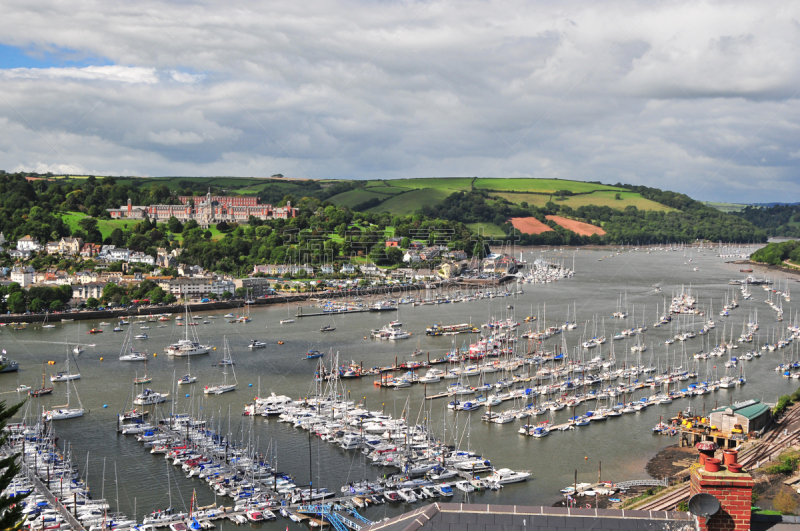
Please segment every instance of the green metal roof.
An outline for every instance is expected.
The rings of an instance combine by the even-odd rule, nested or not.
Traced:
[[[712,413],[724,412],[729,409],[733,410],[734,413],[745,417],[749,420],[752,420],[760,416],[770,409],[768,405],[762,403],[758,400],[754,399],[739,403],[735,403],[729,406],[723,406],[712,411]]]

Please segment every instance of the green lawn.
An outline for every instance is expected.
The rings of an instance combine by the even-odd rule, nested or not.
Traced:
[[[397,215],[404,215],[411,214],[425,205],[432,206],[440,203],[453,192],[441,189],[428,189],[411,190],[404,194],[395,196],[385,201],[379,205],[368,210],[368,212],[375,213],[380,213],[387,212]]]
[[[135,221],[125,220],[98,220],[98,228],[104,238],[108,237],[117,227],[124,230],[131,230],[136,223]],[[89,217],[86,214],[72,212],[67,214],[62,214],[62,219],[70,228],[72,231],[79,227],[78,222],[82,219]]]
[[[506,235],[501,228],[497,225],[493,223],[488,223],[480,222],[478,223],[471,223],[466,225],[472,232],[477,234],[481,234],[485,236],[495,236],[502,237]]]
[[[587,192],[597,190],[625,190],[611,186],[578,181],[551,179],[511,178],[480,178],[475,180],[474,185],[476,189],[502,190],[522,192],[536,192],[551,193],[561,190],[568,190],[574,192]]]
[[[549,201],[553,200],[556,204],[569,206],[573,208],[590,205],[605,206],[621,210],[628,206],[635,206],[640,210],[663,211],[672,211],[676,209],[644,198],[639,194],[635,192],[598,191],[593,193],[566,197],[564,201],[556,201],[551,195],[507,192],[491,194],[502,197],[515,204],[520,204],[524,201],[533,206],[542,207]],[[616,194],[620,194],[621,200],[615,198]]]
[[[108,220],[98,219],[98,227],[104,239],[109,236],[115,229],[119,228],[123,230],[131,230],[140,221],[132,220]],[[79,221],[90,216],[85,214],[76,212],[71,212],[66,214],[62,214],[62,218],[72,231],[79,227]],[[209,229],[212,234],[212,239],[217,240],[221,239],[226,235],[218,230],[214,224]],[[182,240],[180,233],[175,235],[176,240]],[[165,231],[169,231],[164,227]]]

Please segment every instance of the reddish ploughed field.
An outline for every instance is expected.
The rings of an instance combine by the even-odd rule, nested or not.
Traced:
[[[552,228],[533,217],[528,217],[524,218],[511,218],[511,222],[514,227],[515,228],[526,234],[538,234],[553,230]]]
[[[606,233],[602,228],[589,224],[572,220],[558,216],[548,215],[546,218],[553,221],[559,225],[579,235],[588,236],[595,234],[601,235],[605,235]]]

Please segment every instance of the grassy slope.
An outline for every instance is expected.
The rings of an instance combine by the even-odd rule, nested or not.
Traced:
[[[503,190],[522,192],[536,192],[551,193],[561,190],[568,190],[574,192],[587,192],[597,190],[623,190],[623,189],[605,185],[576,181],[552,179],[521,179],[511,178],[507,179],[497,178],[481,178],[475,180],[474,185],[476,189]]]
[[[569,196],[563,201],[553,201],[557,204],[565,205],[575,208],[588,205],[606,206],[617,209],[623,209],[628,206],[634,206],[640,210],[673,211],[674,209],[665,205],[643,198],[638,193],[632,192],[599,191],[590,194]],[[542,207],[549,201],[553,200],[550,195],[506,192],[493,194],[504,198],[513,203],[519,204],[524,201],[533,206]],[[614,199],[617,193],[621,195],[621,200]]]
[[[397,179],[386,181],[371,181],[368,186],[375,186],[381,182],[389,182],[392,187],[412,189],[430,188],[440,190],[448,190],[452,192],[462,190],[470,190],[470,184],[473,178],[420,178],[416,179]]]
[[[501,237],[505,236],[503,230],[497,225],[493,223],[486,223],[481,222],[477,223],[471,223],[466,225],[471,231],[477,234],[482,234],[486,236],[496,236]]]
[[[748,205],[742,204],[725,203],[717,202],[703,202],[708,206],[715,208],[723,212],[738,212],[744,209]]]
[[[108,220],[98,219],[98,228],[104,238],[109,237],[112,232],[117,228],[124,230],[131,230],[139,222],[135,220]],[[81,213],[72,212],[67,214],[62,214],[62,218],[66,224],[68,224],[72,230],[79,228],[78,221],[89,216]],[[215,225],[211,225],[210,230],[212,234],[212,239],[217,240],[222,238],[226,235],[218,231]],[[175,238],[179,240],[182,239],[180,234],[174,234]]]
[[[111,232],[117,228],[124,230],[131,230],[136,222],[127,220],[104,220],[98,219],[98,227],[104,239],[111,234]],[[72,212],[67,214],[63,214],[62,218],[65,223],[69,225],[70,229],[73,230],[80,228],[78,223],[81,219],[89,217],[86,214]]]
[[[350,208],[356,205],[373,198],[384,199],[389,196],[383,194],[360,189],[356,189],[336,195],[330,198],[330,200],[333,204],[346,206]]]
[[[445,199],[451,192],[447,190],[437,189],[420,189],[409,191],[403,194],[395,196],[385,201],[379,205],[368,210],[368,212],[377,213],[390,212],[391,214],[404,215],[411,214],[420,208],[425,205],[434,205],[439,203]]]

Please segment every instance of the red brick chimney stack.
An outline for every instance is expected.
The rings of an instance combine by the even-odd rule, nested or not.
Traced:
[[[726,451],[725,456],[726,466],[721,465],[718,459],[706,459],[705,464],[692,470],[690,491],[692,496],[699,493],[706,493],[712,495],[720,501],[720,510],[709,518],[707,525],[705,518],[698,517],[699,531],[746,531],[750,529],[753,481],[751,475],[742,469],[737,462],[736,452]]]

